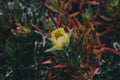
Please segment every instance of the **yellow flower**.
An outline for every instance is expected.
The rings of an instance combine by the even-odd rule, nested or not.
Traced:
[[[51,39],[53,46],[56,50],[62,50],[64,46],[68,46],[69,44],[69,37],[68,33],[65,32],[63,28],[59,28],[57,29],[51,33]]]

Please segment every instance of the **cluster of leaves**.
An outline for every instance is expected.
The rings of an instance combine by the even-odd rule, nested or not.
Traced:
[[[120,17],[119,12],[119,4],[120,4],[119,0],[114,1],[114,0],[103,1],[91,0],[59,0],[61,1],[53,0],[49,0],[48,3],[44,3],[44,5],[49,11],[49,18],[45,21],[47,21],[46,27],[47,25],[50,32],[51,31],[55,28],[63,27],[65,30],[69,32],[72,28],[74,30],[73,33],[73,41],[70,41],[71,48],[68,48],[71,50],[66,50],[55,52],[53,50],[53,55],[54,57],[48,59],[47,61],[43,62],[43,64],[50,64],[52,69],[52,70],[49,71],[49,79],[51,80],[55,80],[59,78],[63,80],[69,79],[74,80],[88,80],[88,79],[92,80],[94,75],[100,70],[100,62],[102,53],[106,53],[104,52],[111,53],[109,52],[114,53],[119,56],[120,56],[120,54],[119,50],[116,50],[109,44],[115,41],[117,41],[119,44],[120,37],[117,37],[118,34],[119,36],[120,31],[119,31],[115,29],[119,29],[118,24],[119,26],[119,21]],[[64,74],[68,74],[67,75],[63,77]],[[50,26],[56,26],[54,27],[50,28],[52,27]],[[104,79],[104,76],[103,78],[100,79]],[[109,77],[108,80],[110,79]]]
[[[4,78],[10,80],[49,80],[92,80],[93,78],[96,80],[109,80],[118,79],[118,75],[120,74],[119,70],[115,70],[120,67],[119,62],[120,50],[119,42],[120,40],[119,33],[120,35],[120,14],[119,16],[120,10],[120,0],[40,0],[26,0],[28,1],[22,0],[0,0],[0,77],[4,80]],[[47,53],[44,51],[52,46],[49,40],[51,32],[55,29],[61,27],[67,32],[70,32],[73,28],[72,36],[70,40],[70,49],[66,48],[66,50]],[[111,72],[116,72],[115,77],[111,78]],[[101,54],[105,52],[107,54]],[[116,56],[119,59],[115,59]],[[114,44],[116,41],[117,45]],[[95,76],[96,72],[98,74]],[[114,53],[116,54],[109,54]],[[111,65],[114,64],[114,66]]]

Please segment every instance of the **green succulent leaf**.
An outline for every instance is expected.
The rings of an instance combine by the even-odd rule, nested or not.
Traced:
[[[13,10],[13,14],[12,15],[15,21],[18,22],[19,22],[22,16],[22,11],[20,6],[19,3],[15,2],[13,7],[14,9]]]
[[[51,52],[56,50],[56,48],[54,47],[51,48],[46,50],[45,52]]]
[[[119,0],[108,0],[108,4],[112,7],[117,7],[119,3]]]
[[[7,41],[5,45],[5,49],[4,53],[9,62],[11,66],[15,65],[15,58],[16,60],[15,53],[16,49],[13,43],[9,41]]]

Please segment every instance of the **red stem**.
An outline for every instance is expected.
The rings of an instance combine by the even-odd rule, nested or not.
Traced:
[[[108,33],[112,30],[112,27],[107,28],[104,32],[100,33],[97,33],[97,36],[102,36]]]
[[[102,52],[107,51],[109,51],[114,53],[119,56],[120,56],[120,51],[118,51],[112,48],[105,47],[101,49]]]
[[[49,15],[51,19],[55,25],[56,27],[57,25],[57,24],[56,20],[55,20],[53,15],[50,13]]]
[[[32,29],[38,31],[38,32],[42,32],[43,31],[39,28],[37,27],[39,26],[33,25],[32,24]]]
[[[62,12],[61,14],[60,12],[59,17],[57,24],[57,28],[60,27],[60,26],[62,22]]]

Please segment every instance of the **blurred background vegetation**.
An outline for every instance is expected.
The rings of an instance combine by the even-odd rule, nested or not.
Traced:
[[[48,39],[46,39],[50,37],[46,34],[48,33],[52,30],[50,26],[54,24],[52,23],[47,23],[47,19],[51,18],[50,17],[50,13],[51,11],[47,9],[44,3],[46,3],[50,5],[49,0],[0,0],[0,80],[48,80],[48,74],[49,70],[52,70],[49,65],[45,65],[41,64],[41,63],[54,55],[50,54],[44,54],[45,50],[50,47],[50,45],[45,43],[49,43]],[[104,43],[109,47],[113,48],[119,51],[120,51],[120,23],[120,1],[116,0],[116,2],[113,1],[115,0],[95,0],[103,4],[109,4],[108,8],[109,6],[108,13],[104,7],[100,7],[102,8],[100,12],[103,15],[99,17],[101,18],[96,18],[103,24],[99,27],[96,27],[96,31],[101,32],[103,31],[107,28],[102,26],[108,26],[108,24],[110,24],[114,26],[114,30],[110,32],[111,33],[103,35],[101,38],[102,43]],[[120,80],[120,57],[116,55],[109,52],[108,53],[102,54],[101,59],[100,67],[100,71],[94,76],[94,80]],[[70,11],[69,13],[73,13],[77,11],[78,11],[78,4],[74,3],[72,4],[73,10],[72,12]],[[71,80],[68,78],[62,79],[61,77],[65,77],[65,75],[68,76],[67,74],[63,73],[62,76],[57,79],[53,79],[56,80],[63,80],[67,79]],[[97,6],[91,6],[93,13],[96,11]],[[52,14],[57,18],[59,16],[53,12]],[[83,9],[90,6],[85,5],[85,7],[83,7]],[[112,15],[115,14],[114,12],[119,13],[116,15]],[[80,16],[78,15],[78,17],[82,17]]]

